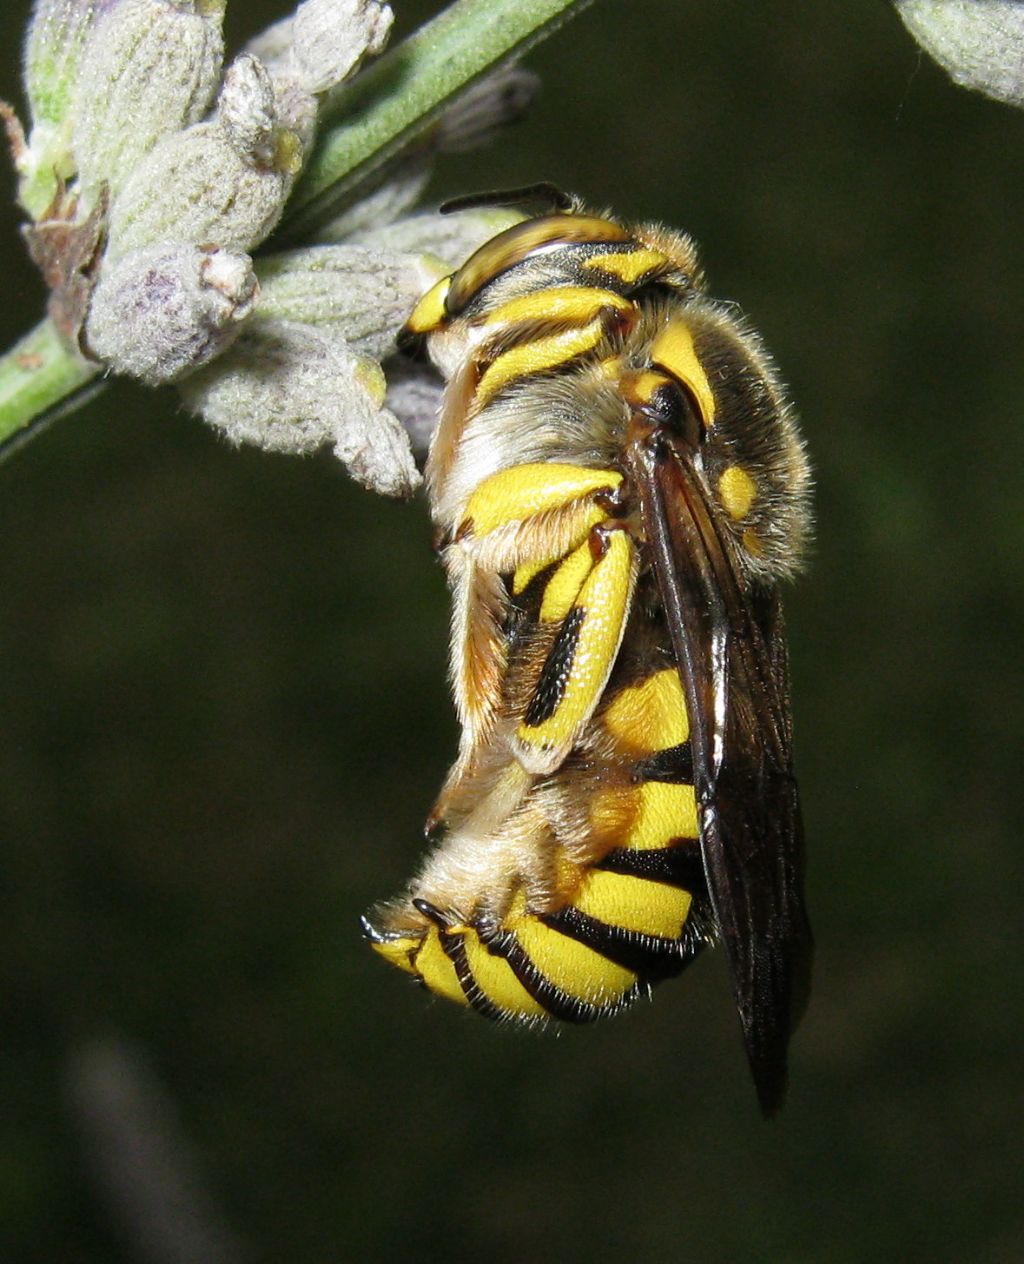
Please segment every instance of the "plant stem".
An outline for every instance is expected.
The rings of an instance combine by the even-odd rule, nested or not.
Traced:
[[[54,407],[100,372],[100,366],[82,359],[64,343],[49,319],[43,321],[0,357],[0,453],[7,454],[14,437],[47,410]]]

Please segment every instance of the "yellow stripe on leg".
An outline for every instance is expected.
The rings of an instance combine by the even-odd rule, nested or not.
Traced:
[[[459,534],[471,530],[474,536],[482,536],[508,523],[522,520],[537,514],[569,505],[572,501],[599,491],[614,491],[622,484],[622,475],[617,472],[564,463],[536,462],[517,465],[498,472],[483,480],[469,497]]]
[[[589,540],[585,541],[565,558],[545,585],[539,617],[542,623],[560,622],[567,615],[579,596],[582,585],[591,573],[595,564]]]
[[[619,650],[632,591],[634,572],[634,549],[628,534],[622,530],[608,532],[605,553],[592,568],[566,618],[541,673],[530,704],[516,732],[517,755],[524,767],[533,772],[548,772],[558,766],[597,705]]]
[[[541,557],[519,565],[514,572],[512,588],[513,594],[517,596],[523,593],[536,576],[556,560],[558,555],[550,557]]]

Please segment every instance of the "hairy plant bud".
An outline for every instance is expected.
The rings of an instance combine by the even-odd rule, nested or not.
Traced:
[[[265,65],[253,54],[243,53],[228,67],[217,103],[217,118],[227,133],[234,148],[241,154],[250,156],[253,162],[266,166],[273,165],[276,153],[278,121],[277,102],[272,78]]]
[[[108,258],[116,258],[160,240],[190,241],[197,244],[210,243],[229,249],[248,251],[260,243],[277,223],[298,168],[290,145],[296,138],[288,131],[276,133],[272,163],[264,165],[256,153],[238,148],[238,137],[218,120],[196,124],[161,141],[136,169],[110,210]]]
[[[896,8],[904,23],[920,44],[949,74],[956,83],[1012,105],[1024,108],[1024,8],[1018,0],[896,0]]]
[[[25,86],[31,113],[31,121],[34,126],[44,122],[58,125],[65,122],[70,106],[81,53],[99,7],[98,0],[37,0],[27,31],[24,54]]]
[[[297,174],[313,141],[317,119],[317,98],[303,89],[291,79],[274,79],[275,97],[278,123],[281,134],[290,134],[292,138],[293,171]]]
[[[132,252],[112,266],[105,266],[93,295],[85,330],[89,351],[116,372],[126,374],[152,385],[168,383],[208,362],[233,342],[254,305],[258,289],[250,258],[245,254],[182,243],[165,243]]]
[[[293,27],[294,17],[290,15],[271,24],[247,42],[244,51],[255,56],[265,64],[275,76],[280,72],[290,59],[293,40]]]
[[[342,82],[355,70],[364,57],[378,54],[385,46],[393,19],[391,8],[374,0],[304,0],[295,13],[292,31],[293,41],[291,67],[300,85],[308,92],[322,93]]]
[[[98,0],[37,0],[27,31],[24,53],[25,88],[30,110],[30,131],[27,142],[11,109],[1,104],[19,174],[19,202],[36,219],[54,201],[60,181],[68,181],[77,170],[72,152],[70,107],[80,58],[98,6]]]
[[[289,79],[307,93],[324,93],[351,75],[365,57],[380,54],[386,43],[394,16],[389,6],[376,0],[304,0],[294,15],[274,23],[249,42],[247,49],[266,63],[276,78]]]
[[[356,480],[379,493],[392,496],[409,496],[420,482],[406,434],[399,420],[383,407],[385,380],[378,364],[352,352],[336,334],[311,326],[281,321],[253,321],[226,354],[181,382],[180,389],[185,402],[235,443],[250,443],[268,450],[295,454],[310,453],[328,442]]]
[[[379,359],[393,349],[395,334],[422,293],[445,273],[443,267],[422,256],[354,246],[335,245],[305,248],[267,256],[257,262],[261,291],[258,319],[296,321],[334,330],[354,351]]]
[[[114,199],[136,165],[161,139],[202,118],[210,106],[220,79],[223,54],[222,23],[225,0],[105,0],[91,29],[80,59],[73,100],[74,126],[72,141],[85,202],[91,205],[104,182]]]
[[[66,343],[110,370],[152,385],[174,383],[190,406],[231,439],[275,451],[305,453],[329,443],[356,480],[385,495],[409,495],[420,482],[409,437],[422,455],[434,427],[441,387],[424,365],[398,365],[389,395],[381,360],[396,366],[395,336],[421,294],[497,232],[521,219],[517,213],[493,208],[397,221],[420,197],[435,153],[476,144],[520,115],[534,90],[534,78],[515,68],[500,70],[463,93],[456,106],[358,180],[359,197],[303,247],[252,259],[278,224],[296,180],[312,152],[323,98],[384,48],[394,17],[385,0],[302,0],[292,14],[266,28],[225,70],[222,23],[227,0],[35,0],[24,56],[31,117],[29,138],[11,107],[0,101],[0,115],[20,177],[19,198],[34,220],[24,229],[29,249],[50,290],[49,315]],[[319,154],[311,183],[328,179],[338,156]],[[347,101],[331,97],[329,123]]]

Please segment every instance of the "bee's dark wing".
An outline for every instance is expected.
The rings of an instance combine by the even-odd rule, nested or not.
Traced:
[[[640,498],[644,526],[687,701],[703,857],[710,894],[730,964],[749,1062],[762,1108],[769,1115],[780,1107],[785,1091],[787,1040],[807,1001],[812,941],[803,901],[803,838],[798,796],[792,772],[787,659],[777,595],[747,592],[737,574],[732,543],[723,538],[685,444],[658,428],[629,446],[629,461]]]

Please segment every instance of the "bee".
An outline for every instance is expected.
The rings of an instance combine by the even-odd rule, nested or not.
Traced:
[[[537,213],[494,237],[419,301],[400,337],[401,349],[428,354],[448,381],[426,468],[427,488],[452,598],[450,674],[461,731],[460,749],[427,824],[436,844],[406,892],[363,919],[364,934],[378,953],[435,992],[496,1019],[590,1021],[622,1010],[718,940],[724,944],[753,1080],[764,1113],[777,1111],[785,1092],[787,1042],[806,1002],[812,942],[803,897],[803,835],[792,764],[787,655],[777,587],[797,570],[809,526],[809,468],[791,410],[763,343],[731,306],[708,297],[692,240],[653,224],[625,225],[543,185],[486,201],[541,201]]]

